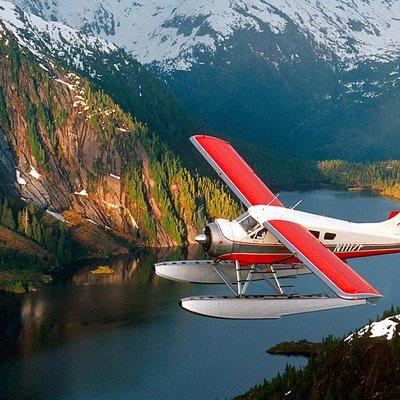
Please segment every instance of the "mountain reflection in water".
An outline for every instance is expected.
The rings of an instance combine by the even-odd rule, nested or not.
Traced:
[[[95,330],[118,326],[131,326],[146,323],[158,317],[162,317],[167,311],[168,307],[178,307],[177,301],[171,301],[171,295],[175,300],[180,291],[183,297],[191,292],[188,286],[181,286],[178,292],[173,282],[169,282],[154,275],[152,267],[156,261],[196,257],[201,250],[198,246],[190,246],[189,249],[178,248],[155,250],[143,250],[134,255],[92,264],[79,270],[71,276],[64,279],[56,285],[44,288],[38,292],[25,295],[19,299],[15,296],[8,296],[7,303],[2,300],[3,308],[7,310],[8,329],[4,332],[0,331],[2,342],[0,349],[2,357],[9,355],[25,357],[50,346],[60,344],[74,336]],[[99,265],[109,265],[115,272],[110,274],[96,274],[90,273]]]

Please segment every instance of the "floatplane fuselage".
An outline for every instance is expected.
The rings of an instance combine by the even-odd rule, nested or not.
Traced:
[[[207,255],[226,261],[238,261],[244,266],[251,264],[271,264],[278,263],[289,264],[298,262],[291,251],[284,246],[277,238],[262,225],[262,221],[277,219],[294,222],[305,228],[340,259],[345,260],[353,258],[394,253],[400,252],[400,229],[397,225],[399,217],[392,220],[393,216],[386,221],[374,223],[356,223],[328,217],[280,207],[258,205],[249,208],[247,212],[232,221],[224,219],[218,219],[206,226],[203,233],[195,239],[202,244]]]
[[[207,296],[186,298],[179,301],[182,307],[195,313],[214,317],[250,319],[263,318],[278,318],[285,315],[373,303],[382,295],[346,264],[345,260],[354,258],[395,253],[400,252],[400,214],[394,210],[386,221],[371,223],[356,223],[300,211],[294,208],[285,208],[275,195],[269,190],[228,142],[210,136],[200,135],[190,138],[196,147],[247,208],[246,212],[234,220],[218,219],[206,225],[202,233],[195,237],[211,260],[165,262],[154,265],[157,275],[173,280],[195,283],[224,283],[233,291],[233,296]],[[287,295],[286,286],[279,281],[283,278],[293,278],[313,272],[331,289],[335,296],[328,296],[324,294],[308,295],[293,295],[294,285],[290,285],[291,293]],[[249,285],[253,280],[264,280],[275,294],[262,296],[246,296]]]

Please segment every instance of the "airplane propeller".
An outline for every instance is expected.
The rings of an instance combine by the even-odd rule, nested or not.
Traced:
[[[204,234],[200,234],[198,235],[193,239],[196,241],[201,244],[204,244],[207,240],[207,236]]]

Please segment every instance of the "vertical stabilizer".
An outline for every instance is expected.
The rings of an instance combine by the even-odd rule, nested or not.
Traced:
[[[384,221],[378,224],[386,230],[391,232],[400,233],[400,210],[394,210],[389,213],[388,218],[388,219]]]

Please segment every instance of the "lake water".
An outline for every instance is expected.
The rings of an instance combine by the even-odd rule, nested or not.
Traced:
[[[16,302],[8,298],[0,298],[8,314],[0,320],[4,337],[0,337],[0,399],[222,399],[242,393],[265,378],[272,378],[289,363],[299,366],[305,363],[306,359],[267,355],[264,350],[280,341],[306,339],[317,341],[330,334],[341,336],[373,319],[393,304],[400,305],[400,254],[351,261],[351,265],[385,295],[376,306],[367,306],[286,317],[279,320],[249,321],[221,320],[197,316],[186,312],[177,305],[181,297],[203,294],[229,294],[229,289],[219,285],[192,285],[176,283],[158,278],[152,272],[152,264],[157,260],[185,257],[180,250],[157,254],[149,252],[112,262],[116,274],[105,276],[96,276],[89,273],[89,268],[80,269],[68,282],[63,282],[22,297]],[[384,220],[391,209],[399,208],[398,202],[369,194],[322,190],[307,192],[283,192],[280,198],[288,207],[303,199],[298,209],[361,222]],[[296,291],[314,293],[326,290],[313,275],[297,279]],[[189,249],[188,258],[196,257],[196,249]],[[260,282],[255,290],[261,291]]]

